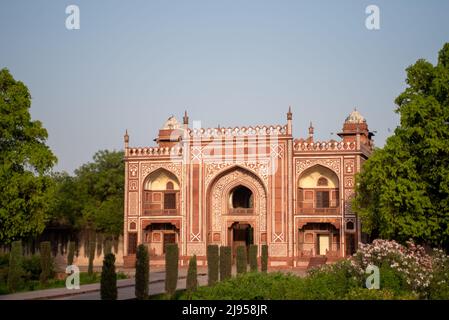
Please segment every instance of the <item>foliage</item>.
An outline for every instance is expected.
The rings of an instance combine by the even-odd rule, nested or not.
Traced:
[[[83,229],[88,229],[107,234],[114,235],[121,235],[123,228],[123,222],[124,172],[123,151],[117,151],[99,150],[93,157],[93,162],[88,163],[83,165],[75,171],[75,176],[73,177],[65,173],[60,173],[54,174],[53,179],[56,185],[54,192],[52,196],[49,210],[52,224],[68,226],[78,230]]]
[[[250,245],[249,248],[249,257],[250,271],[253,272],[257,272],[258,270],[258,265],[257,256],[258,246],[256,245]]]
[[[219,261],[220,269],[220,281],[227,280],[225,279],[231,278],[232,274],[232,251],[230,246],[221,246],[220,249],[220,263]]]
[[[149,255],[147,246],[141,243],[137,248],[136,258],[135,289],[135,295],[138,300],[143,300],[148,298],[149,288]]]
[[[68,246],[67,261],[67,265],[72,265],[74,260],[75,250],[75,242],[73,241],[69,241]]]
[[[267,272],[268,266],[268,245],[262,245],[261,260],[261,271],[263,272]]]
[[[407,68],[407,88],[395,100],[397,107],[396,111],[400,116],[400,125],[395,130],[394,135],[388,138],[383,149],[377,149],[364,164],[362,172],[357,176],[356,195],[353,205],[355,210],[362,219],[365,231],[371,234],[371,238],[394,239],[403,243],[409,239],[436,247],[449,247],[449,43],[446,43],[439,53],[438,62],[435,66],[422,59]]]
[[[24,272],[22,266],[23,253],[22,252],[22,243],[20,240],[12,242],[10,256],[8,273],[7,286],[9,292],[14,292],[18,290],[22,282],[21,278]]]
[[[173,296],[175,294],[177,285],[178,277],[178,272],[179,250],[177,244],[167,244],[165,248],[166,248],[165,261],[166,274],[165,283],[165,288],[166,292],[169,296]]]
[[[27,257],[23,257],[22,262],[22,266],[24,271],[24,275],[25,281],[36,280],[40,280],[40,278],[42,271],[41,258],[39,254],[34,254],[34,255]],[[53,268],[52,267],[51,272],[53,272]]]
[[[40,121],[33,121],[30,116],[31,96],[26,86],[21,82],[15,80],[7,69],[0,69],[0,76],[0,243],[10,243],[11,241],[38,234],[44,230],[47,218],[48,198],[52,185],[52,181],[48,174],[50,170],[56,162],[56,158],[46,144],[47,132]]]
[[[93,263],[95,256],[96,245],[95,241],[91,240],[88,243],[88,274],[91,275],[93,274]]]
[[[104,258],[102,269],[100,285],[101,300],[117,300],[117,275],[115,269],[115,255],[109,252]]]
[[[449,300],[449,258],[442,250],[434,249],[432,257],[432,275],[431,280],[429,286],[429,298],[432,299],[445,300]]]
[[[40,280],[43,285],[47,284],[50,277],[52,277],[53,263],[51,253],[51,248],[50,243],[49,241],[45,241],[40,243],[40,257],[41,267],[42,271],[40,276]]]
[[[238,246],[237,249],[237,255],[236,264],[237,274],[245,273],[247,270],[247,257],[246,246]]]
[[[196,291],[198,286],[197,271],[197,259],[195,254],[194,256],[190,258],[187,276],[186,283],[186,290],[188,295],[190,295],[195,291]]]
[[[208,284],[209,286],[213,285],[218,281],[219,273],[219,249],[218,245],[208,245],[207,248],[207,254],[208,276]]]

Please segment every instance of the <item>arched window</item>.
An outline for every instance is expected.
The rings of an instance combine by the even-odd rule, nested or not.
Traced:
[[[232,208],[253,208],[253,195],[252,191],[248,188],[244,186],[240,185],[235,188],[231,191],[231,204]]]
[[[173,182],[170,181],[166,183],[166,190],[173,190],[174,188]]]
[[[354,223],[352,221],[348,221],[346,225],[346,229],[349,230],[354,230]]]
[[[317,182],[317,186],[328,186],[328,180],[324,177],[320,177]]]

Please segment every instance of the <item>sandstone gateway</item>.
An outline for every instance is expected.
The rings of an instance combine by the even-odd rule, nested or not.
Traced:
[[[366,121],[356,109],[344,121],[339,141],[314,141],[314,128],[310,125],[307,139],[295,139],[292,135],[292,112],[289,108],[286,125],[252,126],[229,128],[201,128],[195,121],[191,126],[186,112],[181,125],[173,116],[168,119],[158,134],[155,147],[129,147],[129,135],[125,133],[125,165],[124,248],[124,263],[128,266],[134,266],[137,245],[143,243],[148,246],[152,264],[164,264],[164,245],[168,243],[178,243],[181,263],[185,265],[193,254],[197,255],[199,266],[206,263],[206,247],[210,244],[232,246],[234,255],[237,246],[257,244],[260,257],[261,245],[267,244],[269,248],[269,267],[306,266],[313,257],[330,261],[352,254],[361,240],[360,221],[351,210],[351,202],[354,192],[355,176],[373,149],[372,133],[368,129]]]

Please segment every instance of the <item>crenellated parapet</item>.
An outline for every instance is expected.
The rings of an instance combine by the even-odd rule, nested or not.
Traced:
[[[224,137],[251,136],[280,136],[287,135],[287,125],[271,125],[269,126],[253,126],[244,127],[212,128],[198,128],[188,129],[188,136],[195,138],[209,138]]]
[[[335,140],[327,141],[319,141],[309,142],[302,140],[295,140],[294,145],[294,151],[357,151],[357,146],[356,142],[334,141]]]
[[[153,156],[182,156],[183,149],[179,146],[175,146],[171,147],[142,147],[130,148],[126,148],[126,156],[129,157]]]

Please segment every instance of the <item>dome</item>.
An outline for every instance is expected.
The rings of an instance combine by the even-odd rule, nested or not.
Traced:
[[[176,118],[173,115],[169,117],[165,123],[162,129],[179,129],[180,127],[180,125]]]
[[[366,122],[366,121],[362,115],[356,110],[358,109],[354,109],[349,115],[346,119],[345,122],[348,123],[361,123]]]

